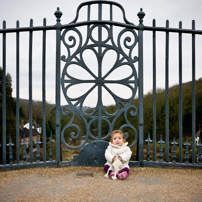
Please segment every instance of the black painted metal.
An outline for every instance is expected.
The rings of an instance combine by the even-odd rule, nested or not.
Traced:
[[[55,121],[56,130],[55,128],[56,142],[56,159],[57,163],[61,161],[61,144],[60,129],[61,131],[60,124],[60,73],[60,65],[61,47],[60,39],[61,35],[61,26],[60,19],[62,15],[62,12],[57,7],[57,11],[54,13],[57,19],[55,20],[57,21],[56,26],[56,107],[55,114],[56,112]]]
[[[184,143],[185,149],[186,147],[185,154],[185,164],[189,164],[189,146],[191,145],[188,141],[188,137],[186,137],[186,142]]]
[[[172,154],[172,163],[176,163],[176,145],[178,145],[178,144],[175,140],[175,136],[172,143],[171,141],[171,145],[173,145]]]
[[[192,163],[195,163],[195,148],[196,150],[195,142],[196,126],[196,104],[195,87],[195,62],[196,64],[195,59],[195,34],[192,34]],[[192,24],[192,29],[195,30],[195,22],[193,19]]]
[[[106,162],[105,155],[104,157],[105,151],[109,143],[105,141],[99,140],[98,141],[94,141],[86,145],[80,152],[78,158],[78,165],[81,166],[103,166]]]
[[[165,95],[165,128],[165,140],[166,146],[165,153],[166,151],[165,157],[165,161],[168,162],[169,162],[169,32],[166,32],[166,41],[165,58]],[[167,19],[166,24],[166,28],[169,28],[169,22]]]
[[[139,100],[138,105],[139,109],[138,114],[138,130],[139,134],[138,145],[138,160],[140,161],[140,165],[144,158],[143,150],[144,138],[144,119],[143,110],[144,106],[143,99],[143,32],[144,30],[143,19],[145,15],[141,8],[139,13],[138,11],[139,22],[140,22],[139,26],[138,35],[139,39],[138,52],[139,59],[138,68],[138,73],[139,81],[138,86],[139,84],[138,93],[138,98]]]
[[[20,144],[23,146],[23,154],[22,158],[23,160],[23,164],[26,164],[27,162],[27,156],[26,151],[26,147],[28,144],[28,142],[26,142],[25,137],[25,136],[24,134],[23,143]]]
[[[138,85],[137,80],[138,82],[136,70],[134,63],[138,61],[138,57],[131,54],[138,41],[137,33],[133,30],[128,28],[123,28],[118,35],[116,42],[114,38],[114,27],[111,25],[99,23],[102,19],[102,4],[115,5],[122,9],[124,21],[128,24],[132,24],[126,20],[123,8],[118,4],[106,1],[98,2],[94,2],[87,2],[78,7],[76,19],[71,23],[75,23],[74,28],[68,28],[63,31],[62,36],[62,40],[67,50],[67,56],[62,56],[62,60],[66,63],[62,72],[62,77],[61,81],[63,93],[67,101],[68,105],[62,107],[61,111],[64,116],[68,116],[69,114],[68,110],[72,112],[72,118],[68,124],[62,129],[61,136],[63,144],[70,149],[80,149],[84,147],[89,139],[96,140],[104,140],[108,139],[118,118],[123,114],[125,118],[126,124],[119,126],[121,130],[127,129],[128,128],[133,130],[135,134],[134,140],[130,147],[133,147],[137,142],[137,130],[129,121],[127,115],[128,111],[131,110],[130,115],[135,117],[137,114],[137,108],[131,104],[135,97]],[[98,3],[98,10],[94,11],[98,13],[98,21],[89,25],[86,22],[85,30],[87,37],[83,39],[83,35],[77,27],[77,22],[80,10],[84,6],[88,6],[88,21],[91,18],[89,5]],[[73,124],[76,114],[78,114],[84,123],[86,132],[84,141],[78,146],[72,146],[68,144],[64,137],[65,131],[71,128],[76,130],[78,132],[71,132],[69,135],[70,138],[75,140],[79,138],[81,134],[79,126]],[[92,113],[88,114],[82,110],[84,101],[95,88],[98,92],[97,104]],[[108,84],[121,84],[131,89],[132,95],[129,99],[126,99],[118,96],[112,92],[108,86]],[[102,98],[103,90],[106,90],[113,98],[116,104],[117,111],[113,114],[109,114],[104,108]],[[114,71],[123,65],[126,65],[130,67],[132,71],[131,75],[120,80],[115,79],[107,79],[108,76]],[[67,92],[73,86],[82,84],[83,85],[90,83],[93,86],[84,94],[76,98],[71,98]],[[68,73],[68,70],[71,65],[76,65],[91,75],[92,79],[90,80],[85,80],[77,78]],[[112,50],[117,55],[114,66],[110,67],[106,74],[102,74],[103,60],[106,54]],[[86,51],[91,51],[92,55],[96,57],[97,63],[96,71],[94,72],[87,66],[83,56]],[[94,122],[98,122],[98,132],[97,136],[94,136],[91,130],[91,126]],[[109,130],[107,134],[103,135],[102,130],[102,122],[104,121],[108,124]],[[123,38],[127,33],[132,35],[132,37],[127,37]],[[96,37],[93,34],[97,28],[98,32]],[[103,36],[103,31],[107,31],[105,38]],[[111,7],[110,20],[112,20],[112,9]],[[128,56],[124,49],[125,47],[129,52]],[[121,38],[123,39],[123,48],[121,44],[122,43]],[[76,50],[71,50],[76,47]]]
[[[37,137],[37,141],[34,143],[37,145],[36,156],[36,161],[37,163],[40,162],[40,148],[39,150],[40,146],[41,143],[43,143],[39,141],[39,134]]]
[[[159,162],[163,162],[163,144],[165,143],[162,139],[162,134],[160,137],[160,141],[157,142],[160,144],[159,153]]]
[[[43,110],[43,132],[42,130],[43,134],[43,161],[46,162],[46,81],[45,83],[46,79],[46,30],[43,30],[43,39],[42,56],[42,94]],[[43,26],[46,26],[46,19],[44,19],[43,24]]]
[[[147,159],[145,160],[149,161],[150,159],[150,144],[152,141],[150,138],[150,133],[148,133],[148,137],[147,140],[144,141],[147,142]]]
[[[19,94],[20,84],[19,86],[20,78],[20,53],[19,55],[20,51],[19,49],[20,45],[20,36],[19,32],[16,32],[16,163],[19,164],[20,160],[20,150],[19,143],[20,145],[19,134],[19,124],[20,120],[19,107]],[[17,21],[16,26],[18,29],[19,27],[19,21]]]
[[[6,145],[9,147],[9,165],[13,165],[13,157],[12,146],[14,146],[14,145],[11,140],[11,135],[9,138],[9,144]]]
[[[6,165],[6,33],[3,33],[3,64],[3,76],[2,83],[3,81],[2,90],[2,125],[3,129],[2,134],[2,157],[3,165]],[[6,23],[7,22],[3,21],[3,29],[6,29]]]
[[[182,128],[182,33],[179,33],[179,162],[182,163],[182,131],[183,133]],[[179,25],[179,29],[182,29],[182,22],[180,22]]]
[[[156,161],[156,32],[154,29],[153,34],[153,161]],[[156,22],[157,21],[153,20],[153,27],[156,27]]]
[[[51,158],[48,160],[52,162],[53,161],[52,157],[53,157],[52,147],[52,143],[55,141],[52,139],[52,132],[51,130],[50,139],[50,148],[49,157]]]
[[[32,59],[33,43],[33,31],[30,31],[29,34],[29,139],[30,143],[29,141],[30,147],[30,159],[29,157],[30,163],[33,163],[33,142],[32,125]],[[30,23],[30,27],[33,27],[33,21],[31,18]]]

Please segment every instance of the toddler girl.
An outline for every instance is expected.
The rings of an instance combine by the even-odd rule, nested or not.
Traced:
[[[119,130],[115,130],[114,132],[113,130],[111,137],[111,142],[110,140],[109,145],[107,148],[105,152],[105,157],[107,161],[104,167],[105,172],[107,172],[109,168],[116,159],[117,157],[115,156],[118,156],[118,158],[121,162],[122,160],[122,170],[120,170],[117,174],[118,179],[123,179],[127,177],[129,173],[129,161],[131,157],[132,153],[130,149],[127,145],[128,145],[128,142],[126,142],[123,132]],[[114,176],[114,172],[110,170],[109,173],[110,177]]]

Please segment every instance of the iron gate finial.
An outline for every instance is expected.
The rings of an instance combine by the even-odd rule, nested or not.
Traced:
[[[60,19],[63,14],[62,12],[61,12],[59,7],[57,7],[57,11],[55,11],[54,15],[56,16],[57,20],[55,21],[60,22]]]
[[[137,15],[138,16],[140,20],[139,21],[141,25],[143,23],[143,19],[145,15],[145,14],[142,8],[140,8],[140,10]]]

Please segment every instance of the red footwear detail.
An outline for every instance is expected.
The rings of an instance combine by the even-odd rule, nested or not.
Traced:
[[[128,174],[126,171],[124,171],[118,175],[119,180],[120,179],[124,179],[127,178]]]

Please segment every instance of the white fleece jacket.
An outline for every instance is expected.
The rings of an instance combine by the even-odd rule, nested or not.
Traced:
[[[125,167],[129,168],[129,161],[131,157],[132,153],[130,149],[127,145],[128,145],[128,142],[125,142],[123,145],[119,146],[115,145],[110,142],[108,147],[107,148],[105,152],[105,157],[107,161],[105,165],[107,165],[111,166],[112,164],[112,160],[115,155],[116,157],[116,155],[121,157],[123,161],[122,163],[123,163],[122,167],[125,168]]]

